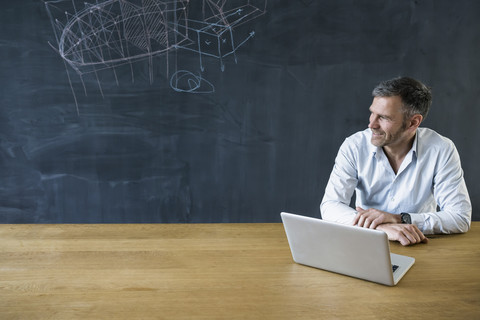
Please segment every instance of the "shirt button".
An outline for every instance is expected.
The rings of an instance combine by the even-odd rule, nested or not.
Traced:
[[[392,196],[391,201],[394,202],[395,200],[394,196],[393,198]]]

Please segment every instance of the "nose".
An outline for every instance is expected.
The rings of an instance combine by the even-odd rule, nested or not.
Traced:
[[[378,128],[378,117],[376,116],[372,113],[369,118],[369,123],[368,127],[371,128]]]

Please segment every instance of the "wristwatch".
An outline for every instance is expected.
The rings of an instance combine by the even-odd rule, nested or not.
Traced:
[[[401,223],[404,224],[411,224],[411,217],[409,213],[401,213]]]

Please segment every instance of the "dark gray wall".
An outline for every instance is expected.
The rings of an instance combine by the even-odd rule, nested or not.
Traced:
[[[416,77],[434,88],[434,101],[430,115],[424,124],[451,138],[457,144],[474,209],[474,219],[479,221],[480,175],[479,169],[480,77],[480,1],[292,0],[269,0],[266,14],[249,23],[256,35],[237,51],[237,64],[231,56],[225,60],[225,70],[221,72],[217,59],[205,59],[205,77],[216,88],[212,94],[178,93],[170,88],[168,70],[177,59],[199,72],[196,54],[182,52],[171,54],[166,68],[167,56],[154,57],[152,82],[146,61],[134,64],[135,82],[131,80],[129,68],[117,68],[118,86],[111,72],[100,72],[101,92],[95,76],[84,76],[85,93],[80,79],[47,42],[57,43],[43,1],[4,1],[0,13],[0,223],[151,222],[277,222],[282,210],[315,216],[339,145],[346,136],[367,126],[371,88],[380,81],[400,75]],[[67,75],[71,78],[77,101],[76,106]],[[194,9],[200,0],[191,0]]]

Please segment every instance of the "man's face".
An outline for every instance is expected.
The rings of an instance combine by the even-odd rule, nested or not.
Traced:
[[[402,99],[398,96],[393,96],[391,97],[375,97],[369,109],[371,113],[369,120],[369,127],[372,132],[371,143],[375,146],[380,147],[401,145],[405,140],[405,134],[406,124],[404,120],[404,115],[402,111]]]

